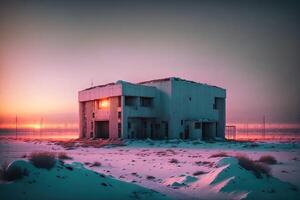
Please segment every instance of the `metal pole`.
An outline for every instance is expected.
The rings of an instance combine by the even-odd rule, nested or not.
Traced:
[[[18,121],[17,115],[16,114],[15,123],[15,127],[16,131],[15,129],[16,139],[18,138],[18,129],[17,125]]]
[[[263,137],[265,140],[265,114],[263,117]]]
[[[43,118],[41,116],[40,123],[40,137],[41,139],[42,132]]]

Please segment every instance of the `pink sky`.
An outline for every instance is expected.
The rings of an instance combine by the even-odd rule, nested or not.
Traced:
[[[299,35],[297,29],[292,29],[294,21],[284,15],[280,15],[270,8],[262,12],[258,8],[256,15],[265,20],[255,21],[251,12],[231,10],[231,16],[223,13],[221,9],[208,6],[204,9],[192,4],[190,10],[188,4],[180,7],[182,13],[172,7],[167,9],[163,6],[144,10],[144,12],[127,12],[131,7],[125,8],[112,17],[109,6],[104,12],[96,13],[83,12],[82,15],[72,15],[65,10],[51,7],[41,8],[30,7],[8,12],[3,24],[5,28],[1,37],[0,58],[0,100],[0,122],[11,121],[16,114],[21,117],[37,120],[42,116],[53,121],[65,121],[76,122],[78,109],[77,92],[90,86],[92,80],[95,85],[122,80],[134,82],[173,76],[227,88],[227,122],[261,122],[264,114],[269,122],[299,123],[300,119],[298,91],[295,62]],[[281,40],[284,34],[290,40]],[[267,21],[270,16],[275,22]]]

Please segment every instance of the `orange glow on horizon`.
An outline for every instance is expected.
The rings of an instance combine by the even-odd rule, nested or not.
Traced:
[[[20,129],[76,129],[78,128],[78,124],[76,123],[66,123],[68,124],[62,123],[45,123],[41,125],[40,123],[18,123],[17,127]],[[4,124],[0,124],[0,129],[15,129],[16,125],[15,123],[2,123]]]

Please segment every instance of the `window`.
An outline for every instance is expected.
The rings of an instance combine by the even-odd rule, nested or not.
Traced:
[[[125,105],[128,106],[135,106],[136,105],[136,101],[137,97],[131,96],[125,96]]]
[[[104,109],[109,107],[109,99],[100,99],[98,102],[98,109]]]
[[[181,120],[181,125],[183,125],[183,120]]]
[[[191,99],[193,98],[189,97],[189,101],[193,100]]]
[[[121,107],[121,96],[118,96],[118,107]]]
[[[121,119],[121,112],[118,112],[118,119]]]
[[[122,129],[121,123],[118,123],[118,136],[120,139],[121,135],[121,127]]]
[[[196,129],[201,129],[201,122],[195,122],[194,127]]]
[[[131,124],[132,123],[128,122],[128,129],[131,129]]]
[[[95,117],[95,113],[93,111],[92,116],[94,119]]]
[[[153,102],[153,98],[149,97],[140,97],[140,105],[143,107],[152,107]]]
[[[155,129],[158,130],[160,129],[160,124],[155,124]]]

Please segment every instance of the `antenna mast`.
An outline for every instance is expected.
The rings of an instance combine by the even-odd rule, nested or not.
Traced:
[[[17,123],[18,125],[18,119],[16,114],[15,121],[15,135],[17,140],[18,136],[18,128]]]
[[[42,132],[43,118],[44,117],[41,117],[40,122],[40,137],[41,139]]]

